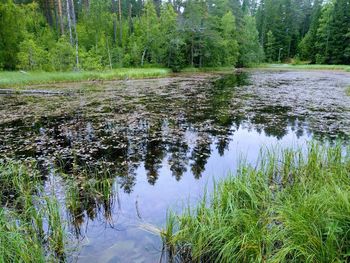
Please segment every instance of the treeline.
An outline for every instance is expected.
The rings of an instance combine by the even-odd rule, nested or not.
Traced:
[[[276,61],[283,61],[292,58],[303,60],[307,60],[312,63],[323,64],[350,64],[350,0],[333,0],[329,1],[315,0],[262,0],[257,9],[256,15],[257,27],[259,31],[259,40],[264,49],[265,55],[265,60],[269,62]]]
[[[4,69],[44,70],[101,69],[119,67],[132,67],[144,66],[149,64],[166,66],[178,70],[185,66],[193,66],[198,67],[207,66],[240,65],[245,66],[258,62],[262,59],[263,52],[258,42],[258,35],[254,18],[247,13],[237,21],[234,14],[235,10],[234,5],[228,1],[210,1],[192,0],[185,2],[163,3],[159,2],[134,0],[87,0],[83,1],[67,0],[42,0],[38,2],[26,3],[16,3],[8,0],[0,6],[1,17],[0,22],[0,66]]]
[[[120,67],[137,67],[151,65],[156,65],[169,67],[176,71],[186,66],[200,67],[223,66],[233,65],[238,66],[248,66],[265,60],[269,62],[278,61],[285,61],[291,58],[297,58],[315,63],[335,63],[350,64],[350,0],[336,0],[323,4],[318,0],[191,0],[175,0],[167,2],[156,0],[37,0],[0,0],[0,69],[7,70],[21,69],[28,70],[63,71],[77,69],[96,70]]]

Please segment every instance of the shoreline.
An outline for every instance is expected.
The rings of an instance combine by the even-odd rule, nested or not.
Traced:
[[[186,68],[181,71],[182,72],[174,73],[168,68],[124,68],[102,71],[61,72],[36,72],[8,71],[0,71],[0,89],[10,89],[15,90],[31,87],[40,87],[41,85],[54,84],[66,84],[85,83],[90,84],[126,80],[153,79],[164,78],[168,78],[198,74],[222,73],[252,71],[260,70],[283,71],[297,70],[300,71],[337,71],[346,73],[350,73],[350,65],[303,65],[281,64],[262,64],[247,68],[222,67],[204,68]]]

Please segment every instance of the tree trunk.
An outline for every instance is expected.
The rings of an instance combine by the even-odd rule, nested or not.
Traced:
[[[144,63],[144,59],[146,54],[147,48],[145,48],[143,52],[141,61],[141,65],[142,67]]]
[[[121,0],[118,0],[119,17],[119,19],[120,34],[119,38],[120,36],[119,42],[120,40],[120,47],[122,47],[122,29],[123,31],[122,26],[122,13]]]
[[[129,13],[128,17],[129,25],[129,35],[131,35],[133,31],[132,28],[132,17],[131,19],[132,13],[132,3],[130,3],[129,6]]]
[[[70,0],[66,0],[67,10],[67,17],[68,25],[70,40],[71,45],[73,46],[73,42],[72,29],[72,24],[70,12]]]
[[[109,46],[108,40],[108,36],[106,34],[106,43],[108,55],[109,61],[110,69],[112,69],[112,64],[110,51]]]
[[[76,58],[76,70],[79,69],[79,62],[78,43],[78,37],[76,27],[76,21],[75,16],[74,5],[73,0],[66,0],[67,6],[67,17],[69,30],[70,36],[70,42],[72,46],[75,44]],[[73,39],[72,28],[73,27],[75,38],[76,39]]]
[[[193,68],[194,64],[194,37],[192,32],[191,45],[191,65]]]
[[[116,12],[116,0],[112,0],[112,7],[113,23],[113,34],[114,32],[113,39],[113,44],[116,45],[117,43],[117,29]]]
[[[78,41],[78,36],[76,26],[76,18],[75,13],[74,4],[73,0],[70,0],[71,6],[72,18],[74,30],[75,37],[75,41],[76,57],[76,70],[80,69],[79,68],[79,58]]]
[[[167,65],[168,69],[170,67],[171,55],[172,55],[171,48],[168,53]]]
[[[60,27],[60,31],[61,35],[64,35],[64,27],[63,23],[62,10],[62,5],[61,0],[57,0],[57,6],[59,19]]]
[[[45,16],[48,23],[52,28],[53,25],[53,21],[51,12],[51,8],[50,1],[48,0],[44,0],[44,4]]]
[[[90,7],[90,3],[89,0],[83,0],[83,2],[84,8],[86,12],[89,12]]]
[[[60,35],[59,24],[59,20],[58,11],[57,4],[55,1],[54,8],[54,12],[55,24],[55,28]]]

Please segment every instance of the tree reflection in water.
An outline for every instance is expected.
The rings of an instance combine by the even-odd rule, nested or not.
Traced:
[[[296,131],[297,136],[303,136],[305,116],[293,114],[293,110],[290,106],[261,104],[254,94],[248,93],[251,87],[247,73],[224,75],[211,79],[190,80],[186,79],[172,82],[162,87],[150,88],[145,87],[138,92],[133,89],[107,91],[101,95],[89,94],[72,96],[71,101],[87,101],[83,106],[78,106],[71,112],[59,116],[47,114],[34,121],[30,116],[0,125],[0,157],[10,157],[19,159],[32,158],[38,161],[44,166],[52,162],[63,175],[66,183],[65,199],[76,234],[80,235],[80,227],[86,218],[94,219],[102,213],[107,222],[111,221],[117,193],[115,183],[115,177],[120,188],[127,193],[131,193],[136,183],[137,171],[138,167],[144,167],[149,185],[155,185],[160,175],[159,171],[166,161],[175,180],[180,180],[186,171],[190,171],[195,178],[200,178],[213,149],[213,143],[219,155],[223,156],[235,132],[241,125],[280,139],[287,134],[287,126]]]

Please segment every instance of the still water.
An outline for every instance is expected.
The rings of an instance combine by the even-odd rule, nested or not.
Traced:
[[[164,226],[167,209],[177,211],[189,204],[195,204],[205,190],[210,191],[214,179],[218,180],[235,171],[239,162],[243,160],[254,164],[262,147],[303,147],[310,139],[327,140],[347,137],[350,133],[350,97],[346,96],[345,89],[350,83],[350,74],[338,72],[306,71],[251,71],[242,73],[220,74],[181,75],[169,78],[159,79],[80,83],[30,87],[18,92],[5,91],[0,94],[0,159],[36,160],[45,176],[45,189],[55,193],[64,208],[62,212],[67,222],[72,252],[67,260],[74,262],[159,262],[162,249],[162,243],[157,231]]]

